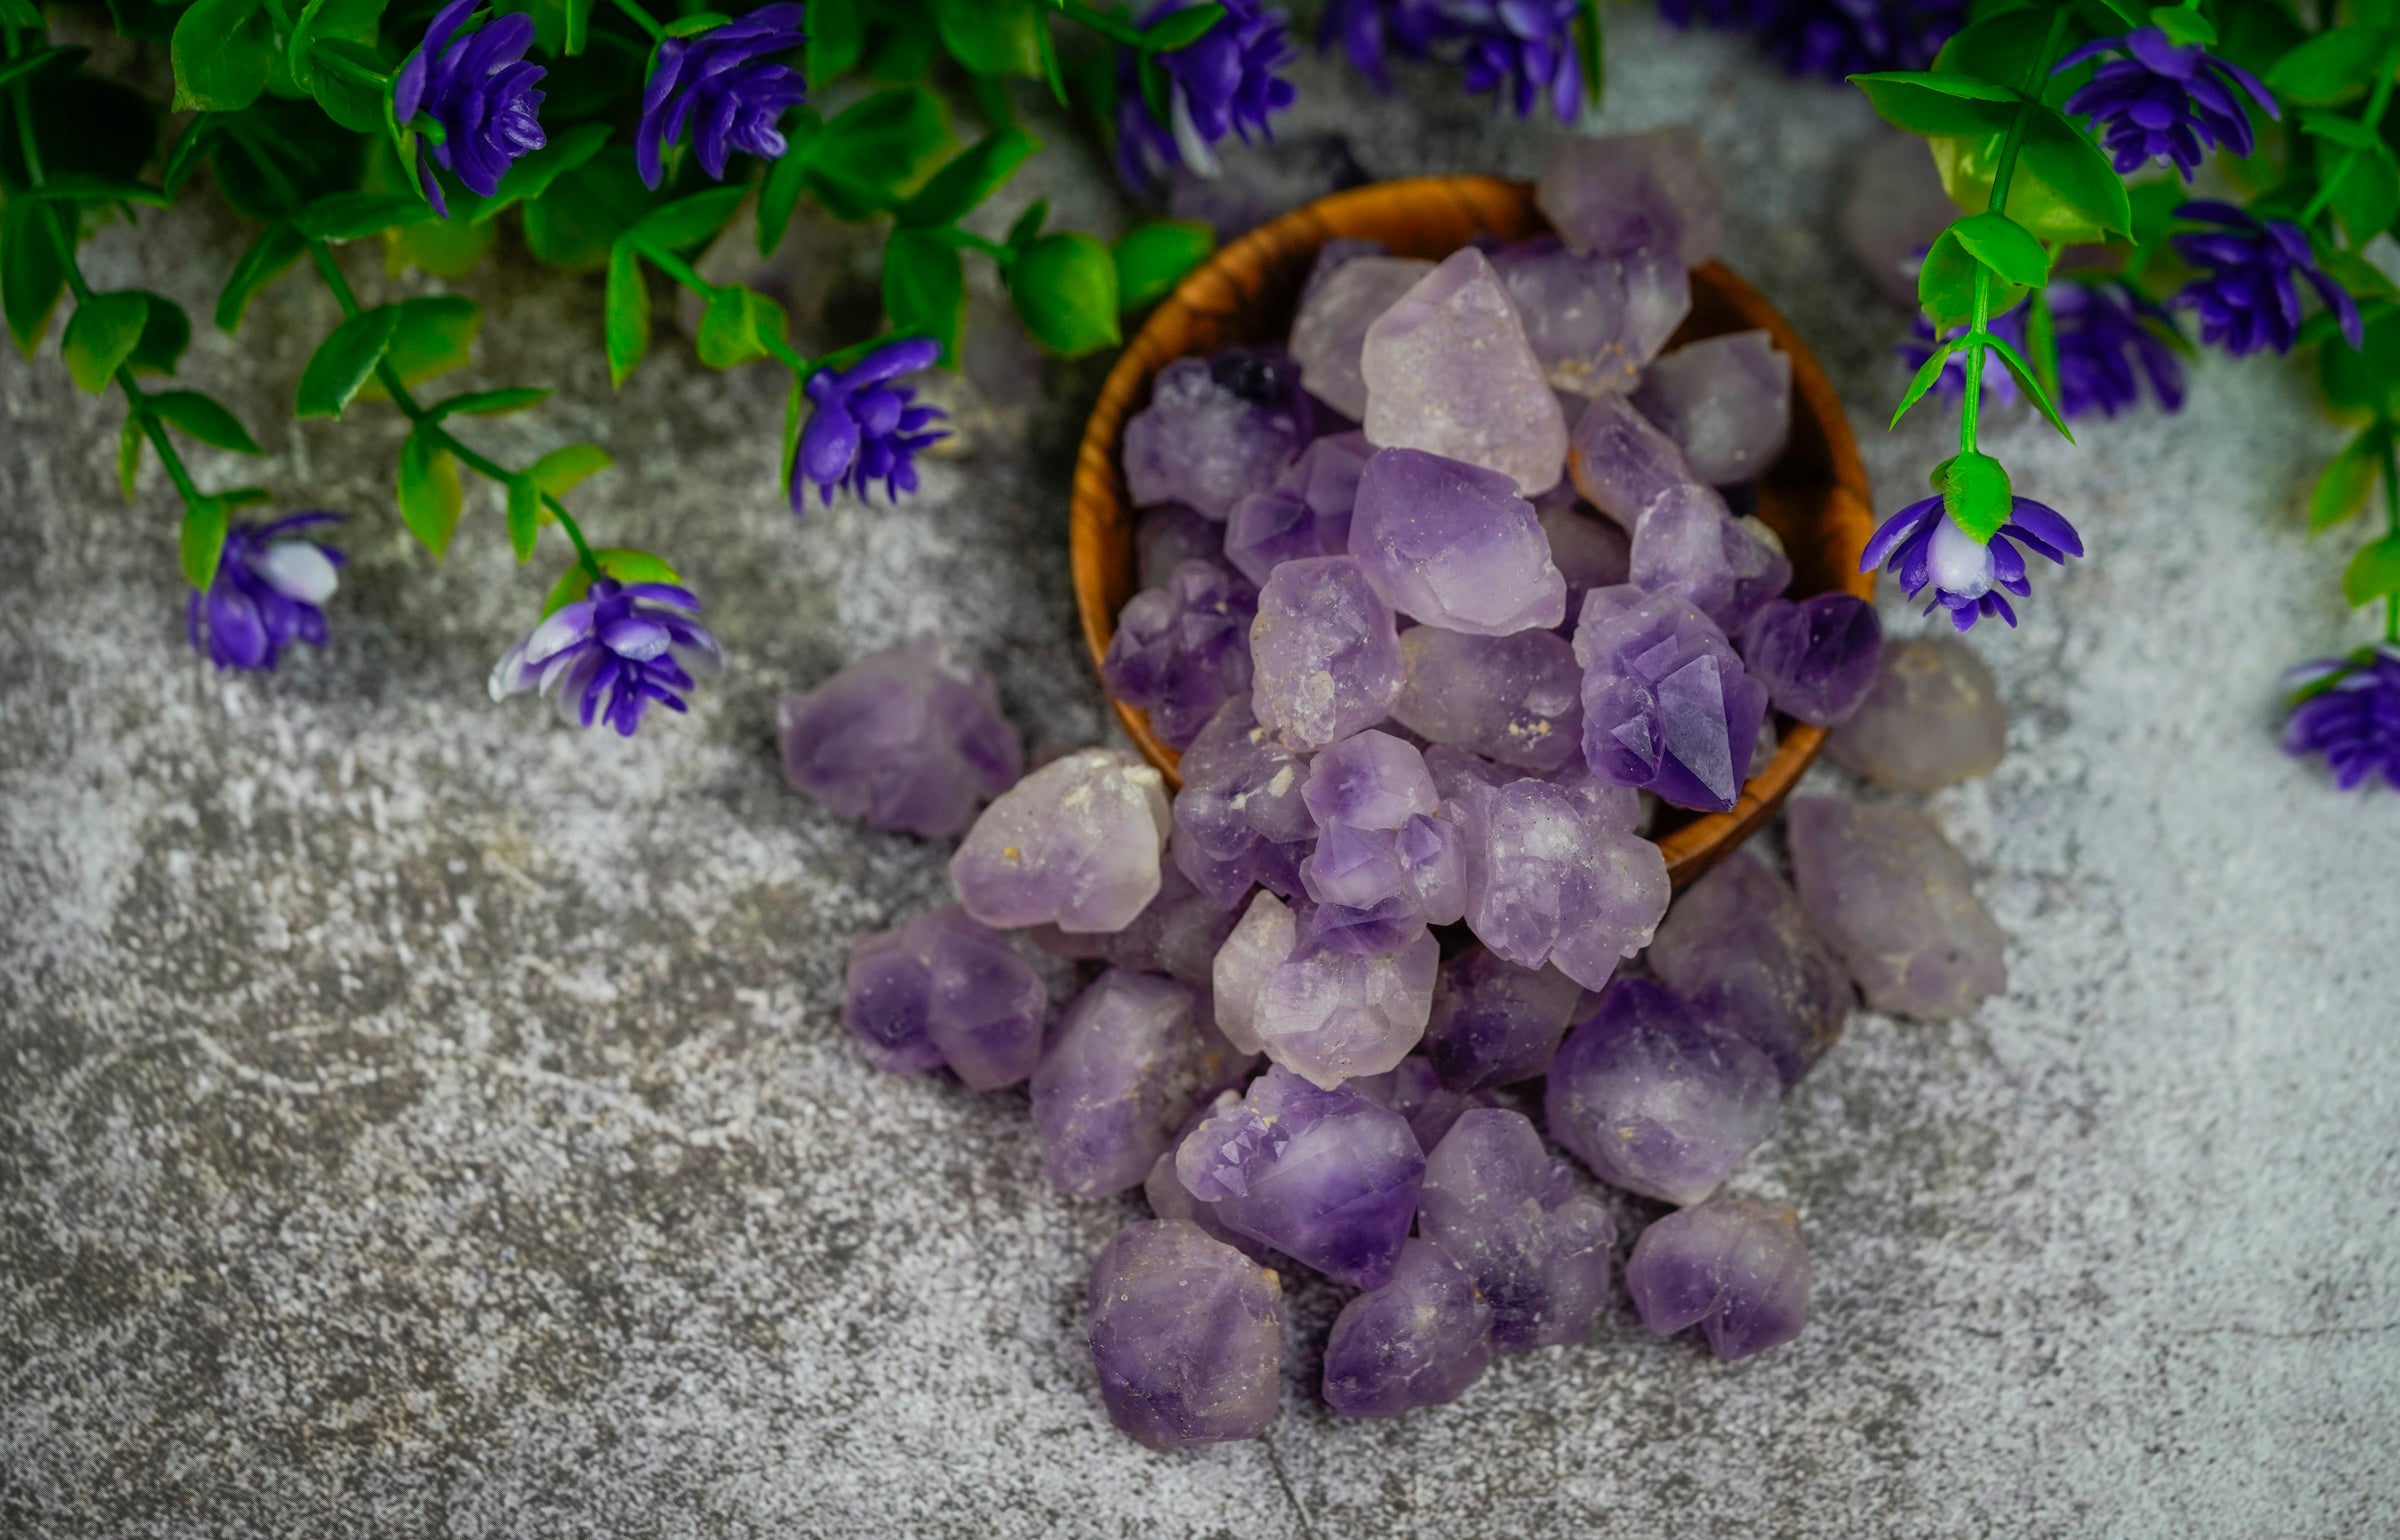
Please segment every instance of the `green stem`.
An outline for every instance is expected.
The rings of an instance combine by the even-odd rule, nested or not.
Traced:
[[[645,243],[638,243],[641,255],[678,284],[711,299],[729,287],[710,283],[685,261],[674,253]],[[785,365],[802,384],[823,366],[799,353],[781,336],[761,332],[760,340],[770,354]]]
[[[393,74],[375,71],[356,61],[326,50],[312,50],[312,59],[317,68],[341,75],[388,93],[391,89]]]
[[[1141,30],[1108,13],[1096,9],[1080,0],[1055,0],[1060,14],[1120,44],[1138,49],[1144,46],[1144,37]]]
[[[639,25],[654,42],[663,41],[667,34],[664,27],[651,16],[648,11],[635,0],[611,0],[615,7]]]
[[[394,403],[432,442],[487,479],[504,486],[517,479],[515,473],[456,438],[443,423],[413,398],[389,360],[378,360],[375,373]],[[308,248],[313,263],[348,319],[360,313],[361,305],[324,241],[310,241]],[[557,498],[544,491],[541,499],[574,545],[579,563],[595,582],[606,574],[571,514]]]
[[[945,239],[960,247],[976,251],[998,262],[1005,263],[1011,254],[1005,245],[974,233],[953,226],[942,233]]]
[[[2394,43],[2381,60],[2378,78],[2360,122],[2371,131],[2378,131],[2393,94],[2396,78],[2400,78],[2400,43]],[[2345,149],[2329,175],[2324,178],[2300,216],[2299,222],[2304,228],[2311,226],[2325,210],[2362,153],[2358,146]]]

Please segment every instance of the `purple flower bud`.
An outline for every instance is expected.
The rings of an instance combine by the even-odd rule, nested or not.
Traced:
[[[804,514],[806,487],[813,482],[828,505],[837,487],[846,485],[864,501],[874,483],[882,482],[888,499],[918,489],[914,456],[947,434],[931,426],[947,415],[937,408],[914,405],[914,389],[891,383],[900,376],[930,367],[940,358],[940,345],[930,339],[906,338],[883,345],[846,370],[819,370],[804,387],[815,408],[801,435],[789,485],[794,514]]]
[[[1391,89],[1385,54],[1388,47],[1411,59],[1426,58],[1443,31],[1439,0],[1331,0],[1320,19],[1317,41],[1321,52],[1339,46],[1353,65],[1382,92]]]
[[[1584,89],[1581,58],[1575,37],[1578,0],[1449,0],[1442,13],[1464,45],[1465,88],[1472,94],[1492,93],[1521,118],[1530,118],[1546,101],[1558,122],[1572,125],[1580,114]]]
[[[1129,187],[1141,190],[1178,162],[1204,177],[1219,173],[1215,147],[1232,133],[1248,142],[1254,134],[1271,138],[1267,117],[1292,105],[1294,87],[1275,73],[1291,56],[1284,18],[1255,0],[1224,0],[1226,14],[1196,41],[1150,57],[1167,79],[1168,113],[1164,123],[1154,114],[1141,89],[1141,53],[1131,48],[1119,49],[1116,157],[1120,176]],[[1140,20],[1145,30],[1195,0],[1162,0]]]
[[[560,719],[586,728],[603,719],[622,736],[632,737],[653,701],[679,713],[688,710],[682,693],[694,688],[697,676],[712,676],[722,671],[722,652],[714,636],[698,621],[699,601],[688,589],[662,582],[624,583],[606,576],[591,583],[584,598],[567,604],[543,619],[526,639],[504,654],[491,673],[487,689],[495,701],[530,689],[552,694]]]
[[[2186,182],[2191,181],[2205,153],[2221,146],[2242,157],[2253,153],[2253,131],[2236,89],[2248,95],[2273,119],[2281,114],[2262,82],[2238,66],[2210,54],[2197,44],[2177,46],[2160,28],[2150,27],[2092,42],[2066,55],[2052,73],[2062,73],[2101,55],[2122,54],[2105,65],[2063,105],[2068,115],[2090,115],[2120,173],[2131,173],[2153,160],[2173,161]]]
[[[297,514],[263,525],[236,523],[229,529],[214,578],[206,591],[192,593],[187,601],[187,632],[191,645],[219,668],[270,670],[277,666],[282,649],[296,640],[322,647],[328,636],[322,605],[336,590],[343,554],[295,531],[340,520],[340,515],[318,511]]]
[[[396,119],[405,127],[422,112],[434,118],[444,132],[439,144],[422,135],[418,140],[418,172],[427,200],[446,218],[448,210],[432,169],[437,166],[453,172],[472,193],[489,198],[514,160],[546,144],[537,113],[545,94],[533,88],[547,71],[523,60],[536,35],[532,18],[520,12],[499,16],[461,35],[479,0],[452,0],[435,15],[418,50],[406,60],[395,78],[393,104]]]
[[[2261,219],[2232,204],[2203,199],[2179,207],[2176,218],[2215,227],[2172,237],[2175,250],[2202,273],[2175,295],[2172,304],[2198,312],[2203,340],[2239,357],[2265,347],[2287,353],[2296,341],[2303,310],[2296,279],[2305,278],[2323,302],[2338,318],[2342,333],[2354,350],[2364,344],[2363,322],[2355,302],[2345,289],[2320,269],[2304,230],[2283,219]]]
[[[2322,756],[2341,790],[2363,787],[2379,773],[2391,788],[2400,791],[2400,644],[2386,642],[2341,658],[2330,658],[2299,665],[2286,675],[2284,685],[2293,695],[2283,746],[2294,757]]]
[[[2013,498],[2010,517],[1988,542],[1978,542],[1947,516],[1942,498],[1937,495],[1906,506],[1877,529],[1861,558],[1861,572],[1887,565],[1912,600],[1930,586],[1935,594],[1923,613],[1945,608],[1957,631],[1969,630],[1980,617],[1996,616],[2013,628],[2017,619],[2003,592],[2023,598],[2031,591],[2020,543],[2057,564],[2084,554],[2081,540],[2067,520],[2055,510],[2025,497]]]
[[[636,164],[646,185],[655,189],[663,179],[662,150],[691,134],[702,166],[709,176],[722,181],[729,154],[737,150],[769,161],[781,157],[788,145],[777,124],[784,111],[807,100],[806,80],[781,59],[807,43],[801,27],[804,7],[786,0],[692,36],[668,38],[660,44],[644,91],[642,111],[635,137]]]

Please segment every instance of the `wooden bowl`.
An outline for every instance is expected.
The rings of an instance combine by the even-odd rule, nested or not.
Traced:
[[[1260,227],[1218,252],[1154,312],[1111,371],[1086,426],[1074,478],[1071,517],[1072,572],[1080,615],[1096,670],[1106,656],[1119,610],[1137,589],[1136,520],[1118,465],[1125,419],[1147,401],[1153,374],[1173,358],[1240,344],[1279,343],[1286,337],[1302,285],[1323,243],[1338,236],[1379,240],[1396,255],[1439,260],[1485,232],[1511,242],[1546,232],[1529,184],[1475,175],[1389,181],[1325,197]],[[1813,355],[1785,320],[1749,285],[1713,260],[1692,271],[1692,310],[1670,345],[1740,330],[1765,328],[1792,363],[1793,407],[1789,445],[1758,483],[1757,514],[1781,537],[1794,569],[1794,597],[1838,589],[1871,598],[1874,576],[1856,570],[1874,521],[1867,479],[1839,401]],[[1777,716],[1778,748],[1729,812],[1697,814],[1666,807],[1654,833],[1678,887],[1699,876],[1770,816],[1821,749],[1825,730]],[[1145,711],[1111,701],[1131,738],[1176,786],[1179,754],[1152,734]]]

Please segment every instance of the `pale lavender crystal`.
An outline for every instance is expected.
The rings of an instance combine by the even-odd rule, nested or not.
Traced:
[[[1262,1242],[1224,1226],[1211,1205],[1200,1201],[1184,1188],[1176,1170],[1176,1149],[1171,1147],[1160,1154],[1142,1183],[1143,1195],[1156,1219],[1185,1221],[1197,1225],[1212,1238],[1237,1249],[1253,1259],[1264,1262],[1270,1249]],[[1241,1099],[1239,1092],[1228,1090],[1220,1093],[1210,1112],[1227,1105],[1238,1105]],[[1195,1117],[1192,1127],[1202,1120]]]
[[[1346,533],[1361,474],[1375,450],[1362,431],[1354,429],[1317,438],[1277,477],[1276,487],[1299,496],[1324,524],[1325,538],[1332,543],[1321,554],[1341,554],[1347,551]],[[1333,539],[1334,529],[1342,531],[1341,539]]]
[[[1216,1024],[1229,1041],[1245,1053],[1257,1053],[1262,1047],[1256,1029],[1258,1001],[1270,974],[1292,955],[1296,938],[1296,923],[1290,909],[1274,893],[1258,892],[1218,948],[1212,963],[1213,998]]]
[[[1618,257],[1575,251],[1547,235],[1493,252],[1491,262],[1517,307],[1529,343],[1555,388],[1583,397],[1631,390],[1690,310],[1688,271],[1672,255],[1644,249]]]
[[[1449,925],[1463,918],[1466,900],[1464,838],[1454,823],[1442,816],[1415,815],[1393,834],[1393,846],[1405,898],[1429,925]]]
[[[1722,497],[1708,486],[1685,484],[1664,489],[1643,512],[1632,536],[1629,581],[1646,592],[1674,594],[1692,603],[1730,636],[1789,585],[1793,570],[1783,555],[1732,517]]]
[[[1428,771],[1444,801],[1446,814],[1456,813],[1454,805],[1467,798],[1476,788],[1495,789],[1521,777],[1518,773],[1464,748],[1436,742],[1422,752]]]
[[[1229,702],[1185,751],[1180,768],[1184,784],[1174,800],[1174,864],[1214,901],[1225,908],[1235,906],[1254,883],[1263,881],[1288,895],[1299,891],[1296,867],[1314,826],[1301,795],[1307,765],[1254,720],[1246,700]]]
[[[1144,512],[1137,530],[1137,563],[1140,586],[1144,589],[1160,587],[1186,561],[1226,562],[1226,528],[1183,505],[1170,503]]]
[[[1301,391],[1299,367],[1278,352],[1235,348],[1206,359],[1185,357],[1171,361],[1156,375],[1150,404],[1128,420],[1124,432],[1123,460],[1128,489],[1137,507],[1180,501],[1212,520],[1223,520],[1240,497],[1267,487],[1310,438],[1312,413]]]
[[[1043,982],[1005,936],[976,923],[954,905],[916,916],[899,929],[865,937],[853,946],[848,967],[843,1019],[877,1068],[906,1073],[946,1064],[973,1090],[993,1090],[1026,1078],[1040,1056],[1049,1001]]]
[[[1633,397],[1634,404],[1679,447],[1694,476],[1720,486],[1753,480],[1781,454],[1790,430],[1790,357],[1776,350],[1767,331],[1753,330],[1703,339],[1663,356],[1651,367]]]
[[[1438,1145],[1463,1114],[1474,1108],[1493,1104],[1489,1095],[1471,1095],[1443,1086],[1432,1063],[1421,1053],[1412,1053],[1390,1072],[1351,1080],[1344,1084],[1406,1118],[1421,1149],[1430,1150]]]
[[[1999,762],[2005,746],[2006,722],[1991,671],[1964,643],[1952,637],[1896,640],[1883,647],[1878,672],[1861,705],[1827,740],[1828,753],[1845,768],[1898,792],[1928,792],[1987,773]]]
[[[1327,239],[1319,248],[1301,292],[1301,304],[1305,304],[1334,272],[1358,258],[1389,255],[1388,248],[1380,241],[1338,236]]]
[[[1250,583],[1218,562],[1191,560],[1178,567],[1162,586],[1142,590],[1124,605],[1102,667],[1103,682],[1113,696],[1147,712],[1152,729],[1163,742],[1178,748],[1188,745],[1225,701],[1248,694],[1251,680],[1249,629],[1256,615],[1257,592]]]
[[[1335,1319],[1324,1352],[1323,1395],[1333,1411],[1347,1416],[1386,1417],[1454,1401],[1483,1373],[1493,1357],[1492,1310],[1465,1270],[1430,1241],[1411,1239],[1405,1242],[1389,1282],[1352,1299]]]
[[[1551,1157],[1531,1122],[1520,1113],[1498,1109],[1467,1110],[1428,1158],[1419,1212],[1421,1232],[1464,1267],[1494,1311],[1493,1342],[1500,1351],[1521,1351],[1581,1341],[1606,1302],[1609,1252],[1615,1238],[1614,1224],[1601,1204],[1576,1192],[1570,1168]]]
[[[1099,938],[1101,949],[1091,955],[1104,958],[1113,966],[1143,972],[1166,974],[1205,992],[1211,987],[1215,956],[1237,921],[1237,912],[1223,907],[1201,891],[1179,870],[1170,863],[1162,868],[1160,892],[1124,930]]]
[[[1596,137],[1569,135],[1556,140],[1536,184],[1536,203],[1570,247],[1614,255],[1646,250],[1672,253],[1688,268],[1715,255],[1722,227],[1716,178],[1698,135],[1689,126],[1676,125],[1645,132]]]
[[[1403,685],[1400,645],[1392,613],[1355,558],[1343,556],[1290,560],[1275,568],[1262,589],[1252,633],[1253,671],[1252,709],[1259,725],[1274,729],[1289,748],[1314,749],[1383,721]]]
[[[1361,829],[1395,830],[1414,816],[1436,812],[1440,798],[1417,748],[1382,731],[1367,730],[1326,746],[1312,759],[1302,790],[1303,801],[1319,824],[1344,824]]]
[[[1384,448],[1369,459],[1359,482],[1349,547],[1378,593],[1394,608],[1426,624],[1456,631],[1493,636],[1558,625],[1564,619],[1565,585],[1533,509],[1505,475],[1414,448]]]
[[[1554,968],[1527,969],[1476,946],[1450,960],[1442,970],[1424,1043],[1424,1054],[1445,1085],[1461,1091],[1475,1091],[1531,1079],[1543,1074],[1586,997],[1582,986]]]
[[[1394,1068],[1420,1040],[1429,1015],[1439,946],[1420,920],[1404,920],[1394,935],[1379,926],[1367,949],[1353,950],[1350,941],[1321,933],[1301,937],[1292,956],[1270,972],[1257,1000],[1254,1030],[1269,1058],[1324,1087],[1335,1087],[1351,1076],[1377,1074]]]
[[[1556,505],[1540,508],[1539,516],[1554,561],[1567,584],[1567,613],[1570,621],[1579,614],[1583,595],[1593,588],[1614,586],[1628,581],[1630,566],[1630,538],[1625,525],[1587,513],[1575,499],[1570,482],[1568,498]]]
[[[1796,602],[1778,598],[1764,605],[1742,628],[1738,647],[1746,669],[1767,688],[1771,704],[1801,721],[1828,728],[1846,721],[1857,711],[1875,683],[1883,644],[1881,624],[1872,605],[1851,594],[1830,591]]]
[[[1369,392],[1360,369],[1362,349],[1370,326],[1434,267],[1433,262],[1376,255],[1354,257],[1323,276],[1313,276],[1292,325],[1289,346],[1308,391],[1353,421],[1365,417]]]
[[[1892,129],[1853,161],[1854,170],[1837,217],[1842,236],[1874,285],[1905,314],[1914,315],[1919,307],[1918,273],[1924,253],[1961,211],[1946,191],[1926,141]]]
[[[1381,316],[1368,330],[1361,363],[1369,394],[1362,426],[1378,447],[1406,447],[1439,454],[1509,476],[1522,494],[1545,492],[1561,478],[1566,454],[1565,420],[1508,295],[1484,254],[1470,245],[1446,259]]]
[[[1570,436],[1569,466],[1574,485],[1591,504],[1630,531],[1653,500],[1668,488],[1697,481],[1677,445],[1621,395],[1606,394],[1593,398],[1574,421]]]
[[[794,788],[815,797],[839,814],[882,828],[938,837],[954,835],[967,825],[979,804],[1009,788],[1023,770],[1019,734],[1000,713],[996,690],[987,673],[955,658],[930,634],[868,656],[808,692],[783,696],[778,708],[778,733],[785,773]]]
[[[1296,558],[1346,555],[1359,474],[1372,450],[1356,431],[1316,439],[1279,475],[1274,486],[1236,502],[1223,532],[1223,557],[1255,583],[1263,584],[1276,565]]]
[[[1425,928],[1424,917],[1406,896],[1396,896],[1364,909],[1327,903],[1297,902],[1294,909],[1295,939],[1290,961],[1305,962],[1327,951],[1362,956],[1389,956],[1411,945]]]
[[[1421,626],[1401,634],[1406,682],[1391,714],[1403,727],[1438,744],[1452,744],[1528,770],[1552,771],[1580,753],[1582,717],[1580,695],[1581,673],[1568,642],[1551,631],[1524,631],[1496,638]]]
[[[1471,790],[1455,804],[1465,853],[1466,922],[1483,944],[1505,959],[1531,969],[1548,964],[1588,988],[1605,985],[1620,959],[1646,946],[1669,901],[1670,885],[1659,848],[1560,787],[1525,778],[1494,789]]]
[[[1062,1192],[1079,1197],[1105,1196],[1138,1185],[1186,1119],[1220,1089],[1239,1082],[1251,1062],[1209,1025],[1191,988],[1166,978],[1111,969],[1094,981],[1068,1006],[1031,1079],[1032,1114],[1049,1180]]]
[[[1118,1429],[1151,1448],[1178,1448],[1256,1437],[1271,1424],[1279,1407],[1283,1320],[1281,1285],[1277,1275],[1187,1221],[1157,1220],[1127,1224],[1102,1250],[1092,1269],[1087,1295],[1089,1341],[1104,1403]]]
[[[1744,1197],[1721,1196],[1657,1219],[1638,1236],[1626,1268],[1626,1285],[1645,1328],[1661,1337],[1699,1324],[1714,1355],[1728,1362],[1793,1341],[1805,1327],[1813,1271],[1793,1210]]]
[[[1696,1015],[1678,995],[1649,979],[1628,978],[1611,985],[1592,1014],[1572,1029],[1550,1066],[1545,1097],[1546,1120],[1552,1137],[1613,1186],[1679,1205],[1695,1203],[1713,1192],[1737,1163],[1768,1136],[1776,1120],[1782,1083],[1771,1061],[1757,1047]]]
[[[1314,847],[1299,869],[1302,883],[1310,899],[1319,904],[1366,910],[1402,895],[1403,883],[1391,831],[1360,829],[1341,824],[1324,825]]]
[[[1642,789],[1678,806],[1720,811],[1732,809],[1747,778],[1767,700],[1765,687],[1748,675],[1718,626],[1688,602],[1671,594],[1649,594],[1629,585],[1588,593],[1573,642],[1575,655],[1583,666],[1584,752],[1591,771],[1608,783]]]
[[[948,866],[952,884],[966,912],[984,924],[1004,928],[1050,924],[1071,932],[1114,932],[1132,922],[1161,889],[1160,851],[1171,823],[1162,779],[1156,769],[1119,750],[1087,749],[1070,753],[1033,771],[992,804],[977,820]]]
[[[2006,989],[2005,936],[1974,893],[1967,863],[1930,820],[1912,808],[1811,797],[1794,799],[1787,809],[1787,827],[1800,902],[1818,931],[1844,959],[1871,1007],[1918,1018],[1943,1019],[1969,1015],[1984,998]]]
[[[1810,923],[1795,892],[1779,875],[1745,850],[1735,850],[1678,897],[1645,956],[1656,975],[1685,998],[1697,1014],[1753,1043],[1769,1055],[1787,1086],[1801,1079],[1837,1038],[1854,1002],[1851,980],[1841,960]]]
[[[1241,1103],[1221,1107],[1182,1140],[1175,1161],[1182,1184],[1224,1223],[1339,1281],[1372,1290],[1390,1280],[1413,1217],[1426,1161],[1405,1119],[1349,1088],[1322,1089],[1277,1066],[1253,1081]]]

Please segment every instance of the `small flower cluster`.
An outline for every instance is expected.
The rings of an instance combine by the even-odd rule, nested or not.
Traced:
[[[1587,86],[1577,30],[1580,7],[1576,0],[1334,0],[1322,14],[1318,37],[1320,49],[1338,49],[1381,90],[1390,90],[1389,54],[1415,59],[1453,57],[1471,94],[1487,94],[1521,118],[1531,118],[1546,107],[1557,122],[1572,125],[1580,117]]]
[[[2380,775],[2391,788],[2400,791],[2400,643],[2386,642],[2345,657],[2318,660],[2298,666],[2285,675],[2284,685],[2293,700],[2284,735],[2284,749],[2294,757],[2323,757],[2341,790],[2360,789]]]
[[[1291,106],[1295,88],[1277,73],[1292,57],[1284,19],[1257,0],[1225,0],[1225,14],[1201,37],[1185,46],[1148,53],[1127,45],[1117,55],[1116,162],[1121,177],[1130,188],[1148,187],[1177,163],[1202,176],[1216,176],[1222,168],[1215,149],[1229,136],[1271,138],[1270,116]],[[1142,89],[1142,69],[1147,62],[1165,76],[1165,115],[1163,122]],[[1161,0],[1141,18],[1144,32],[1195,0]]]
[[[1698,25],[1753,32],[1766,52],[1791,73],[1840,80],[1855,73],[1929,68],[1945,42],[1967,24],[1969,7],[1961,0],[1658,0],[1661,17],[1680,29]]]

